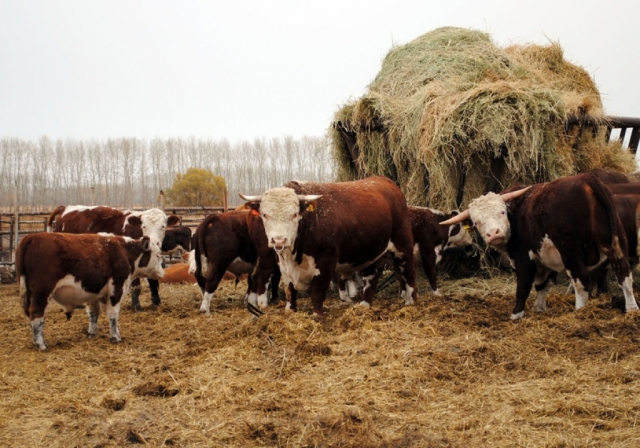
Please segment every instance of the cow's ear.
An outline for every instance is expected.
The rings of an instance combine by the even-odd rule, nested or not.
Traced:
[[[308,213],[314,213],[317,208],[317,200],[313,200],[311,201],[301,201],[300,204],[300,212],[301,214]]]
[[[144,236],[141,240],[141,244],[143,252],[149,252],[150,250],[150,239],[148,236]]]
[[[249,211],[249,213],[255,216],[260,216],[259,207],[260,209],[260,203],[262,202],[256,201],[252,201],[250,202],[246,202],[244,205],[244,209]]]
[[[135,226],[139,227],[142,226],[141,218],[138,216],[133,215],[128,217],[127,221],[129,225]]]
[[[167,227],[175,227],[181,224],[181,219],[179,216],[172,214],[173,215],[169,215],[167,221]]]

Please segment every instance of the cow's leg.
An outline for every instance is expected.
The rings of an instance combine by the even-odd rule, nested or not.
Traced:
[[[48,300],[48,294],[43,292],[33,291],[29,294],[25,286],[24,291],[23,303],[28,306],[25,310],[29,320],[33,338],[33,345],[40,350],[46,350],[47,346],[45,342],[43,333],[44,323],[44,315]],[[21,294],[23,289],[21,284]],[[26,296],[28,300],[24,300]]]
[[[161,300],[159,294],[159,281],[154,279],[148,278],[147,281],[148,282],[151,294],[151,300],[154,305],[159,306],[161,302]]]
[[[220,282],[223,277],[227,266],[231,263],[211,263],[203,292],[203,300],[200,309],[200,313],[207,315],[210,315],[210,305],[214,294]]]
[[[375,264],[366,268],[362,271],[363,289],[362,293],[363,297],[363,301],[358,304],[360,306],[371,306],[373,298],[375,294],[378,281],[382,272],[382,268],[378,268]]]
[[[340,300],[349,303],[353,303],[349,291],[350,287],[350,283],[349,279],[339,275],[337,281],[339,296]]]
[[[525,313],[525,308],[526,300],[530,292],[535,279],[537,268],[535,263],[528,259],[526,255],[524,255],[516,260],[516,277],[517,281],[516,296],[516,304],[510,317],[512,321],[522,318]]]
[[[633,283],[631,269],[627,258],[621,257],[610,256],[609,259],[617,279],[619,285],[623,292],[625,300],[625,312],[629,312],[638,310],[638,306],[634,296],[632,287]]]
[[[131,290],[132,311],[140,311],[141,309],[139,298],[141,290],[141,285],[140,280],[141,279],[137,278],[132,282],[130,292]]]
[[[121,342],[121,338],[118,326],[118,322],[121,299],[124,296],[122,287],[116,287],[113,294],[111,296],[107,301],[106,306],[106,314],[109,321],[110,327],[110,343],[117,343]]]
[[[537,293],[534,308],[536,312],[540,313],[546,311],[546,298],[553,282],[553,278],[551,270],[539,264],[538,266],[534,280],[534,285]]]
[[[100,301],[97,300],[86,305],[86,310],[89,320],[89,326],[87,336],[92,337],[97,336],[98,332],[98,320],[100,313]]]
[[[398,232],[392,240],[395,247],[393,253],[393,260],[396,268],[406,283],[405,292],[406,290],[405,301],[405,305],[410,305],[414,303],[417,296],[416,283],[416,264],[413,251],[414,247],[413,239],[410,225],[407,221],[404,231]]]
[[[424,272],[428,279],[434,295],[439,296],[440,294],[437,285],[437,277],[436,264],[441,260],[441,255],[436,253],[436,248],[425,244],[419,244],[419,251],[422,261]]]
[[[276,266],[271,275],[269,282],[271,289],[271,302],[277,302],[279,299],[279,288],[281,277],[280,269]]]
[[[297,291],[294,287],[292,283],[287,283],[285,290],[285,294],[287,299],[287,303],[285,309],[286,311],[290,311],[297,312]]]
[[[313,314],[318,317],[323,317],[323,303],[330,285],[332,276],[332,269],[325,266],[318,266],[320,273],[312,279],[310,287],[310,296],[313,309]],[[335,261],[330,266],[335,268]]]
[[[274,272],[274,267],[268,264],[262,263],[263,257],[259,257],[257,261],[255,268],[252,274],[250,274],[251,284],[251,290],[249,296],[249,303],[260,308],[266,308],[268,305],[268,300],[267,291],[269,290],[270,284],[274,279],[272,279],[272,275]],[[276,288],[276,298],[277,296],[277,286]]]

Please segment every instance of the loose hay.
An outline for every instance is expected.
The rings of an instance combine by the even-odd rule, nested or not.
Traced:
[[[253,318],[242,305],[243,286],[223,285],[216,294],[210,317],[198,314],[198,289],[190,285],[163,285],[161,306],[131,313],[128,298],[121,314],[122,344],[110,345],[105,317],[100,318],[101,331],[97,339],[86,339],[86,314],[80,310],[67,322],[59,306],[49,307],[44,328],[51,349],[43,353],[32,348],[30,330],[20,309],[17,285],[0,285],[1,318],[0,437],[1,446],[121,446],[134,443],[152,446],[329,446],[353,447],[588,446],[626,447],[640,444],[640,354],[638,328],[640,313],[623,315],[609,307],[610,296],[591,300],[585,309],[575,313],[572,296],[566,294],[566,281],[551,291],[546,314],[532,314],[516,324],[508,319],[514,301],[515,281],[512,274],[505,273],[488,279],[441,280],[442,298],[421,292],[416,306],[403,307],[394,284],[378,294],[371,309],[343,305],[333,293],[326,302],[326,319],[314,320],[308,298],[299,299],[299,313],[287,314],[281,301],[259,318]],[[428,282],[420,278],[419,291],[429,291]],[[149,303],[148,292],[143,292],[141,303]]]
[[[635,169],[633,156],[620,148],[620,143],[608,145],[605,140],[606,126],[582,128],[568,125],[568,116],[580,117],[598,125],[604,123],[601,99],[594,82],[585,70],[565,60],[560,44],[538,45],[518,45],[502,48],[495,45],[486,32],[458,28],[446,27],[429,32],[405,45],[392,48],[384,60],[380,71],[362,98],[348,103],[336,112],[331,130],[333,149],[339,167],[338,180],[348,180],[373,175],[383,175],[397,180],[411,205],[425,205],[445,210],[457,208],[456,197],[461,177],[466,173],[463,204],[485,192],[493,158],[504,158],[505,171],[500,179],[502,188],[513,184],[542,182],[600,167],[629,172]],[[357,153],[350,153],[348,138],[354,138]],[[346,137],[342,130],[352,134]]]

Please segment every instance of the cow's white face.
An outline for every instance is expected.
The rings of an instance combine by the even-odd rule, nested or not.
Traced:
[[[154,244],[161,248],[164,238],[168,219],[166,214],[162,210],[155,208],[140,212],[140,217],[143,236],[148,236],[153,244]]]
[[[265,192],[260,203],[259,211],[264,225],[269,247],[275,249],[278,253],[285,249],[291,250],[297,236],[298,225],[301,218],[300,209],[300,200],[293,189],[284,187],[273,188]]]
[[[500,195],[493,193],[489,193],[473,200],[469,205],[469,213],[471,218],[486,244],[499,250],[506,250],[506,245],[511,235],[510,229],[510,225],[507,214],[507,207],[505,202]]]
[[[151,243],[150,239],[144,237],[139,241],[141,241],[143,253],[135,260],[135,267],[134,276],[139,277],[143,277],[155,279],[157,280],[163,277],[165,273],[162,264],[162,257],[160,247],[155,244]],[[143,259],[146,261],[146,265],[141,266]],[[149,255],[148,262],[146,255]]]

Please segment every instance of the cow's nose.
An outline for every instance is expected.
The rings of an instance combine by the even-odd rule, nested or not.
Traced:
[[[492,236],[496,236],[500,234],[500,230],[499,229],[495,229],[495,230],[490,232],[486,234],[487,236],[487,237],[491,238]]]
[[[272,244],[276,250],[282,250],[285,246],[288,238],[274,237],[271,240]]]

